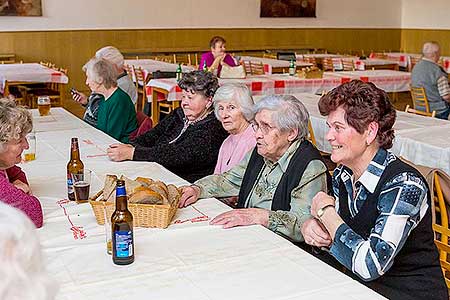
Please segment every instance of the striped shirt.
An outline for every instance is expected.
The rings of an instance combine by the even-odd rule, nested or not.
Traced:
[[[368,281],[374,280],[386,273],[393,264],[395,257],[403,246],[412,230],[416,227],[425,214],[428,208],[427,199],[427,187],[425,182],[415,174],[404,172],[387,181],[381,190],[377,205],[379,215],[367,239],[360,236],[345,223],[338,227],[330,252],[339,262],[363,280]],[[358,180],[354,183],[352,171],[348,167],[338,166],[333,175],[333,192],[336,199],[336,209],[339,214],[339,186],[342,181],[348,194],[347,204],[352,218],[357,214],[370,193],[374,192],[386,166],[397,159],[393,154],[380,148],[366,170]]]

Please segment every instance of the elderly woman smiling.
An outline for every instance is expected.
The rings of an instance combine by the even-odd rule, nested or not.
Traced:
[[[117,86],[117,73],[112,63],[103,59],[96,58],[92,58],[83,68],[87,75],[86,83],[93,93],[101,94],[104,98],[99,104],[97,120],[97,128],[116,139],[122,142],[129,142],[129,136],[137,127],[136,112],[129,95]]]
[[[113,144],[108,150],[109,157],[115,161],[131,160],[140,161],[151,161],[159,163],[178,175],[191,182],[213,173],[219,149],[227,134],[213,114],[212,98],[218,87],[218,80],[212,73],[200,71],[194,71],[184,75],[178,84],[182,91],[181,108],[176,109],[156,126],[132,142],[133,145]]]
[[[390,299],[449,299],[439,263],[437,250],[433,242],[430,207],[432,200],[425,180],[416,169],[401,161],[386,149],[391,148],[394,135],[393,125],[397,116],[386,93],[370,83],[355,80],[337,87],[319,100],[320,113],[327,116],[327,123],[330,128],[326,136],[332,147],[331,159],[340,165],[333,173],[333,197],[319,192],[312,201],[311,214],[316,218],[305,221],[302,230],[306,242],[312,245],[325,247],[331,245],[330,254],[341,264],[356,275],[366,285]]]
[[[250,91],[245,84],[231,83],[219,87],[213,99],[216,117],[220,120],[225,130],[230,134],[223,143],[220,149],[218,159],[214,173],[220,174],[232,168],[242,160],[247,152],[255,147],[256,143],[255,133],[250,123],[253,117],[252,109],[254,104]]]
[[[308,132],[308,113],[304,105],[293,96],[268,96],[256,103],[254,107],[255,116],[253,125],[258,146],[252,152],[247,154],[242,162],[227,172],[219,175],[212,175],[196,181],[194,185],[183,188],[183,193],[179,203],[181,207],[197,202],[198,198],[239,196],[238,209],[221,214],[212,220],[211,224],[222,225],[226,228],[245,225],[260,224],[279,234],[289,238],[294,241],[303,241],[300,229],[304,221],[310,218],[310,205],[312,197],[319,191],[327,191],[327,169],[317,149],[306,139]]]
[[[34,223],[36,227],[41,227],[43,222],[42,208],[38,199],[33,196],[25,175],[23,171],[15,164],[20,163],[23,150],[29,147],[26,136],[32,129],[32,120],[31,115],[26,108],[17,106],[13,100],[3,99],[0,99],[0,201],[22,210]]]

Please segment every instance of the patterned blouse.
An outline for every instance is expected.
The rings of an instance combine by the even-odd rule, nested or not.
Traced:
[[[406,241],[410,233],[418,224],[428,208],[427,199],[427,187],[424,181],[412,173],[404,172],[389,180],[381,190],[377,206],[379,216],[376,221],[376,226],[371,230],[369,238],[365,240],[344,223],[338,227],[330,252],[343,265],[363,280],[368,281],[374,280],[386,273],[392,265],[395,257]],[[340,165],[333,174],[333,191],[336,202],[336,210],[339,214],[339,184],[341,180],[344,184],[348,195],[347,204],[352,217],[358,213],[369,193],[373,193],[386,166],[397,159],[393,154],[383,149],[379,149],[377,153],[362,176],[353,185],[353,174],[349,168]]]

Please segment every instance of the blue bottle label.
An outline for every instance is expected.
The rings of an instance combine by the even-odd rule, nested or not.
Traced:
[[[116,189],[116,197],[122,196],[126,196],[126,191],[125,186],[118,186]]]
[[[133,235],[131,231],[117,231],[113,234],[115,234],[115,245],[116,257],[125,258],[129,257],[133,255]]]

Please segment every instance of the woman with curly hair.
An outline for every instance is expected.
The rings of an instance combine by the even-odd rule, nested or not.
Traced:
[[[128,160],[157,162],[181,177],[191,182],[213,173],[220,147],[227,134],[214,114],[212,99],[218,87],[218,80],[211,72],[193,71],[184,75],[178,84],[182,91],[181,107],[176,109],[151,130],[132,141],[132,145],[114,144],[108,149],[108,155],[112,161],[121,161]]]
[[[387,149],[392,148],[396,113],[385,92],[371,83],[355,80],[337,87],[320,99],[319,108],[321,114],[327,116],[328,132],[326,136],[332,147],[331,159],[339,165],[333,173],[333,196],[320,192],[312,199],[311,212],[313,218],[303,223],[302,232],[307,244],[318,247],[330,247],[329,252],[332,257],[324,252],[322,258],[330,263],[345,267],[350,275],[389,299],[448,299],[447,290],[439,263],[437,250],[433,241],[434,237],[431,224],[431,201],[430,192],[424,178],[416,169],[400,160]]]
[[[38,199],[33,195],[24,172],[16,164],[21,162],[21,156],[23,151],[29,147],[26,135],[32,131],[32,118],[30,112],[24,107],[17,106],[13,100],[4,98],[0,100],[0,201],[17,208],[23,211],[34,223],[36,227],[41,227],[43,223],[43,217],[41,205]]]

